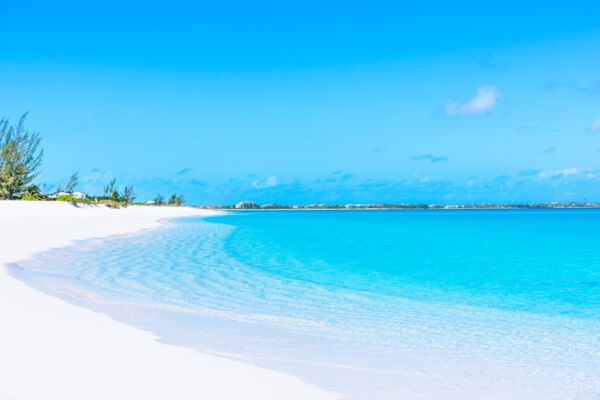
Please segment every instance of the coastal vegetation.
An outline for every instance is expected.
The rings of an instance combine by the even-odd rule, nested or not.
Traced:
[[[73,172],[63,189],[59,186],[51,195],[46,184],[42,188],[32,182],[39,176],[44,151],[40,148],[41,138],[40,133],[27,131],[24,126],[28,114],[26,112],[14,125],[6,118],[0,119],[0,199],[36,201],[64,201],[74,203],[104,204],[113,207],[125,207],[129,205],[181,206],[185,203],[183,195],[174,193],[167,199],[159,192],[152,201],[142,202],[135,202],[137,197],[133,185],[126,185],[120,190],[115,176],[106,184],[101,195],[93,195],[75,191],[79,183],[79,172]],[[336,210],[359,209],[411,209],[418,210],[441,209],[516,209],[539,208],[600,208],[600,203],[545,203],[473,204],[427,204],[423,203],[411,204],[386,203],[370,204],[317,204],[301,205],[259,204],[249,201],[243,201],[234,205],[216,206],[204,206],[200,208],[221,209],[251,209],[273,210],[284,209],[303,210],[326,209]]]
[[[158,193],[153,200],[156,206],[157,205],[164,205],[165,203],[164,197],[159,193]]]
[[[38,133],[31,133],[24,128],[24,123],[28,113],[21,117],[16,125],[11,125],[9,119],[4,119],[0,120],[0,198],[11,199],[21,196],[29,190],[33,190],[31,183],[39,175],[38,168],[41,163],[43,155],[43,150],[39,149],[41,138]],[[27,193],[27,196],[34,197],[33,195]]]
[[[66,186],[65,191],[69,193],[72,193],[77,185],[78,183],[78,172],[74,172],[76,173],[72,174]]]
[[[126,185],[120,192],[115,177],[105,185],[102,195],[92,195],[74,191],[79,183],[79,171],[72,174],[63,189],[59,185],[52,194],[48,193],[48,185],[41,185],[47,189],[43,190],[33,182],[39,175],[44,152],[40,147],[41,137],[38,132],[29,132],[24,126],[28,113],[24,113],[15,125],[7,118],[0,119],[0,199],[36,201],[64,201],[74,203],[104,204],[113,207],[120,207],[133,204],[140,205],[165,205],[164,197],[160,194],[151,202],[135,202],[137,196],[132,185]],[[170,206],[180,206],[184,204],[183,196],[173,193],[166,204]]]
[[[182,206],[184,202],[183,197],[183,196],[175,194],[174,194],[169,198],[168,205]]]

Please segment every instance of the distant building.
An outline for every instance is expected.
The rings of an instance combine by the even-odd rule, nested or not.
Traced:
[[[65,192],[59,192],[53,195],[48,196],[48,198],[52,199],[56,199],[62,196],[68,196],[72,194]]]
[[[80,192],[75,192],[70,195],[75,199],[82,199],[86,198],[85,194],[84,194]]]
[[[256,203],[249,201],[244,201],[237,203],[235,206],[236,209],[258,209],[262,208]]]
[[[154,201],[146,201],[145,204],[148,205],[154,205],[157,203]]]

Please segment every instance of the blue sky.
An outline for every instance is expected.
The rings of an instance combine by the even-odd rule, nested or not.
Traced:
[[[190,204],[229,204],[246,199],[267,203],[425,202],[429,203],[600,200],[600,6],[599,2],[540,3],[428,2],[423,5],[394,2],[231,2],[205,5],[182,1],[81,4],[74,2],[20,2],[0,1],[0,88],[0,115],[14,120],[28,110],[27,128],[42,133],[45,156],[40,182],[49,186],[64,185],[73,171],[80,171],[81,191],[98,192],[115,175],[120,185],[133,184],[140,198],[151,198],[156,193],[183,193]]]

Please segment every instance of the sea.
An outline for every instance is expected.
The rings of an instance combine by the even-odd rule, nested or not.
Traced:
[[[296,375],[311,384],[343,394],[344,399],[545,399],[600,399],[600,209],[494,210],[288,210],[228,212],[217,216],[166,220],[161,228],[128,235],[84,241],[70,247],[47,252],[11,268],[13,274],[36,288],[157,334],[158,340]]]

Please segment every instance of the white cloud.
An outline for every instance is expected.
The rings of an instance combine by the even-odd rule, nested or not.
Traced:
[[[567,168],[569,169],[557,170],[547,170],[543,171],[538,174],[539,179],[543,179],[562,178],[579,174],[581,170],[577,168]]]
[[[258,189],[260,189],[272,187],[277,185],[277,178],[276,176],[272,176],[265,180],[266,181],[261,181],[257,180],[252,183],[252,186]]]
[[[477,88],[477,93],[475,97],[464,103],[459,103],[451,99],[447,102],[445,109],[445,114],[448,116],[484,114],[491,110],[497,103],[500,96],[500,91],[494,86],[488,85],[484,85]]]
[[[600,131],[600,118],[599,118],[595,120],[591,126],[590,129],[592,132],[596,132]]]
[[[482,180],[478,178],[469,178],[466,182],[466,186],[469,187],[474,187],[472,186],[480,185],[482,182]]]

